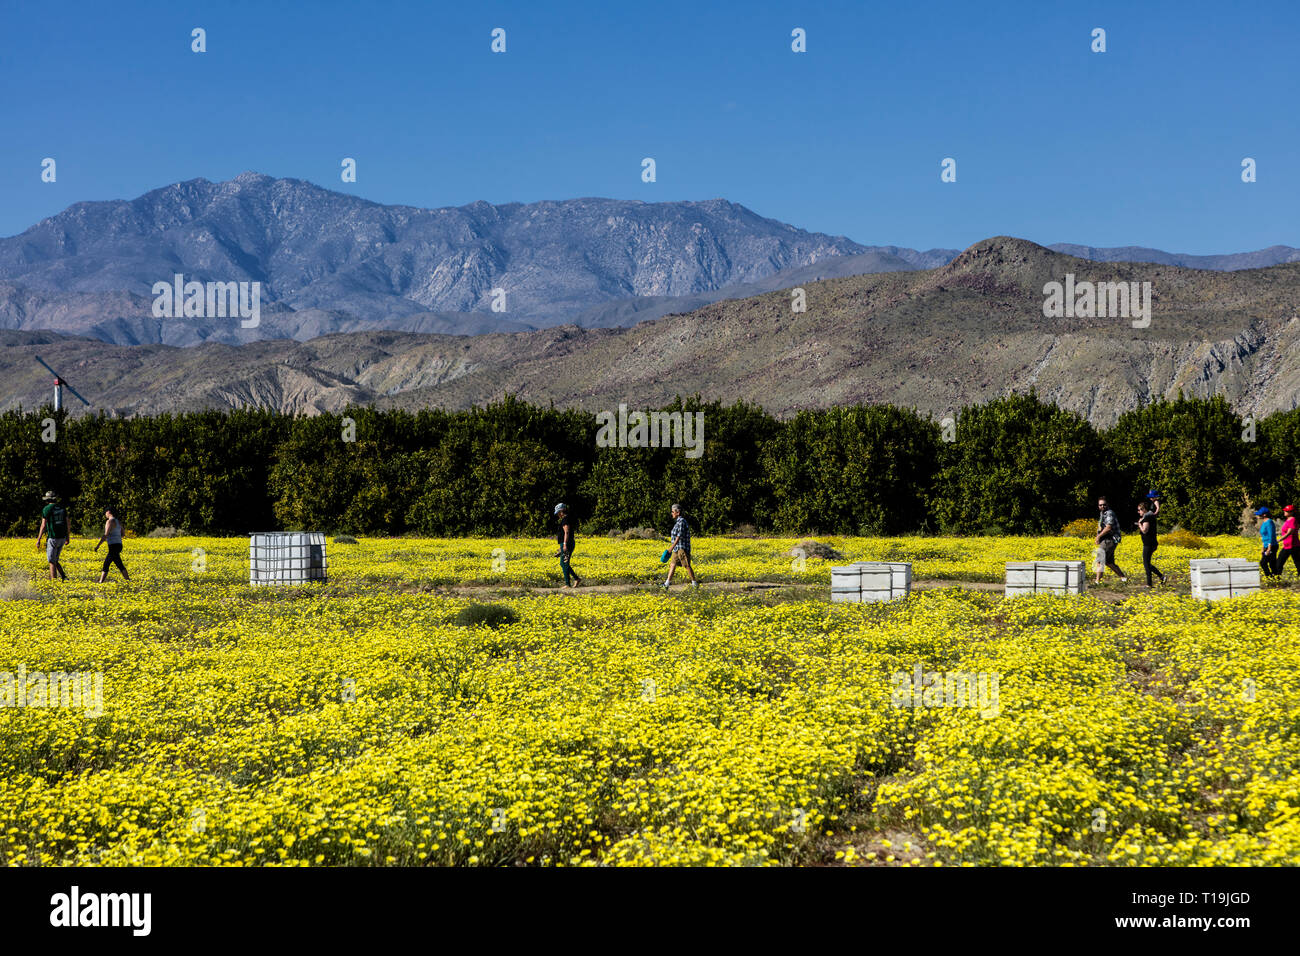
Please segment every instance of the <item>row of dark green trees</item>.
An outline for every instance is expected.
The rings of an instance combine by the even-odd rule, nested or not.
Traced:
[[[377,535],[536,534],[550,530],[553,503],[568,501],[586,532],[668,525],[668,504],[682,501],[700,533],[724,533],[745,525],[782,534],[1057,533],[1067,521],[1096,515],[1095,497],[1107,493],[1124,519],[1152,486],[1163,493],[1162,528],[1178,524],[1197,533],[1236,533],[1246,504],[1278,505],[1300,499],[1300,409],[1243,421],[1222,398],[1160,401],[1122,416],[1114,427],[1097,431],[1083,418],[1027,394],[964,408],[949,427],[914,411],[883,405],[808,411],[782,421],[745,402],[729,406],[679,399],[670,409],[704,412],[704,454],[690,459],[681,448],[599,448],[594,414],[533,406],[513,399],[471,411],[380,412],[360,407],[335,415],[294,417],[266,411],[207,412],[124,419],[10,411],[0,416],[0,528],[11,534],[36,534],[42,492],[52,488],[65,498],[77,530],[93,530],[109,504],[120,509],[126,526],[142,534],[158,526],[215,534],[282,529]]]

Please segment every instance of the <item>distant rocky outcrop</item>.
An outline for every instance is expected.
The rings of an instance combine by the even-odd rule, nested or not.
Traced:
[[[720,302],[624,328],[553,327],[534,331],[467,336],[368,331],[231,346],[209,342],[193,347],[119,346],[42,331],[0,331],[0,407],[34,407],[49,398],[49,376],[31,357],[38,352],[94,403],[122,414],[255,406],[294,412],[337,411],[351,402],[412,409],[430,406],[464,409],[512,394],[533,402],[594,410],[660,407],[679,395],[758,403],[776,414],[864,402],[889,402],[940,417],[959,413],[962,406],[1033,387],[1040,396],[1103,426],[1157,396],[1224,394],[1241,413],[1263,414],[1300,405],[1300,262],[1238,272],[1201,271],[1153,264],[1091,262],[1063,255],[1023,240],[998,236],[976,244],[939,269],[845,276],[806,283],[807,312],[792,313],[787,290]],[[1080,282],[1151,283],[1152,321],[1142,329],[1123,317],[1044,317],[1044,286],[1071,274]]]

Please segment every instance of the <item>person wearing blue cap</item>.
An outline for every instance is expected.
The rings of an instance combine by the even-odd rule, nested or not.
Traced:
[[[1270,515],[1270,508],[1262,507],[1255,512],[1255,516],[1259,522],[1259,529],[1261,541],[1261,551],[1260,566],[1263,573],[1266,577],[1273,577],[1279,575],[1275,565],[1277,550],[1277,535],[1275,526]]]
[[[1146,574],[1146,584],[1149,589],[1153,587],[1152,579],[1154,575],[1158,577],[1162,586],[1167,583],[1165,576],[1152,562],[1152,558],[1158,547],[1156,512],[1150,503],[1150,499],[1138,502],[1138,526],[1143,548],[1142,553],[1144,569]]]
[[[570,559],[576,543],[576,521],[570,516],[567,504],[559,502],[554,509],[554,514],[558,519],[557,540],[559,547],[556,556],[559,557],[566,587],[575,588],[582,584],[582,580],[570,566]],[[570,583],[571,576],[574,583]]]

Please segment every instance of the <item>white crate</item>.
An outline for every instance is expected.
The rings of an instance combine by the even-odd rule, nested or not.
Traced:
[[[1261,570],[1258,564],[1251,559],[1233,558],[1216,559],[1193,559],[1189,562],[1193,598],[1210,601],[1259,592],[1261,588]]]
[[[1010,597],[1043,593],[1068,594],[1083,594],[1086,589],[1085,564],[1081,561],[1038,561],[1034,562],[1005,562],[1005,596]]]
[[[832,567],[831,601],[869,603],[886,602],[907,597],[910,592],[912,577],[912,563],[894,562],[856,562],[850,566]]]
[[[278,532],[274,533],[255,533],[250,535],[250,585],[283,584],[297,584],[312,581],[325,581],[327,577],[326,537],[322,533]]]

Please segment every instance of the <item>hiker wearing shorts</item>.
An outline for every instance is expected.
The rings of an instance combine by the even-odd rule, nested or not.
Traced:
[[[576,521],[570,517],[567,504],[561,503],[555,506],[554,513],[558,520],[557,541],[559,548],[556,556],[559,557],[564,577],[565,587],[576,588],[582,584],[582,580],[570,566],[570,559],[576,543]],[[572,576],[573,584],[569,583]]]
[[[680,565],[685,568],[690,577],[692,587],[698,588],[699,584],[695,576],[691,562],[690,526],[679,504],[674,503],[671,507],[671,513],[674,520],[670,546],[671,554],[667,579],[662,586],[665,590],[669,589],[675,569]]]
[[[1115,562],[1115,551],[1122,538],[1118,520],[1113,511],[1110,509],[1108,499],[1104,496],[1098,499],[1099,520],[1095,543],[1102,549],[1104,558],[1104,567],[1097,571],[1096,584],[1100,585],[1105,566],[1109,567],[1119,578],[1121,582],[1127,582],[1127,577]]]
[[[1259,522],[1259,530],[1261,542],[1261,555],[1259,563],[1262,573],[1267,577],[1280,576],[1280,570],[1275,563],[1278,551],[1277,530],[1271,518],[1270,508],[1262,507],[1255,512],[1255,516]]]
[[[47,491],[42,500],[47,502],[42,511],[42,518],[36,542],[39,549],[42,535],[46,536],[46,554],[51,580],[61,579],[66,581],[66,574],[59,560],[62,548],[68,543],[69,533],[66,508],[60,503],[57,495],[52,491]]]
[[[1143,546],[1142,555],[1147,587],[1152,588],[1152,578],[1153,572],[1160,580],[1161,585],[1166,584],[1166,579],[1162,572],[1152,564],[1151,558],[1158,547],[1157,538],[1157,527],[1156,512],[1147,501],[1143,501],[1138,504],[1138,527]]]
[[[1290,504],[1285,506],[1283,513],[1285,519],[1280,529],[1279,538],[1280,549],[1275,562],[1275,568],[1279,576],[1283,573],[1287,560],[1292,560],[1297,572],[1300,578],[1300,531],[1297,527],[1296,507]]]
[[[108,552],[103,562],[101,573],[98,583],[105,583],[108,572],[111,566],[115,564],[125,580],[130,580],[129,575],[121,559],[122,543],[122,526],[115,513],[115,509],[109,508],[105,513],[106,520],[104,533],[96,544],[94,551],[98,551],[100,544],[106,543],[108,547]]]

